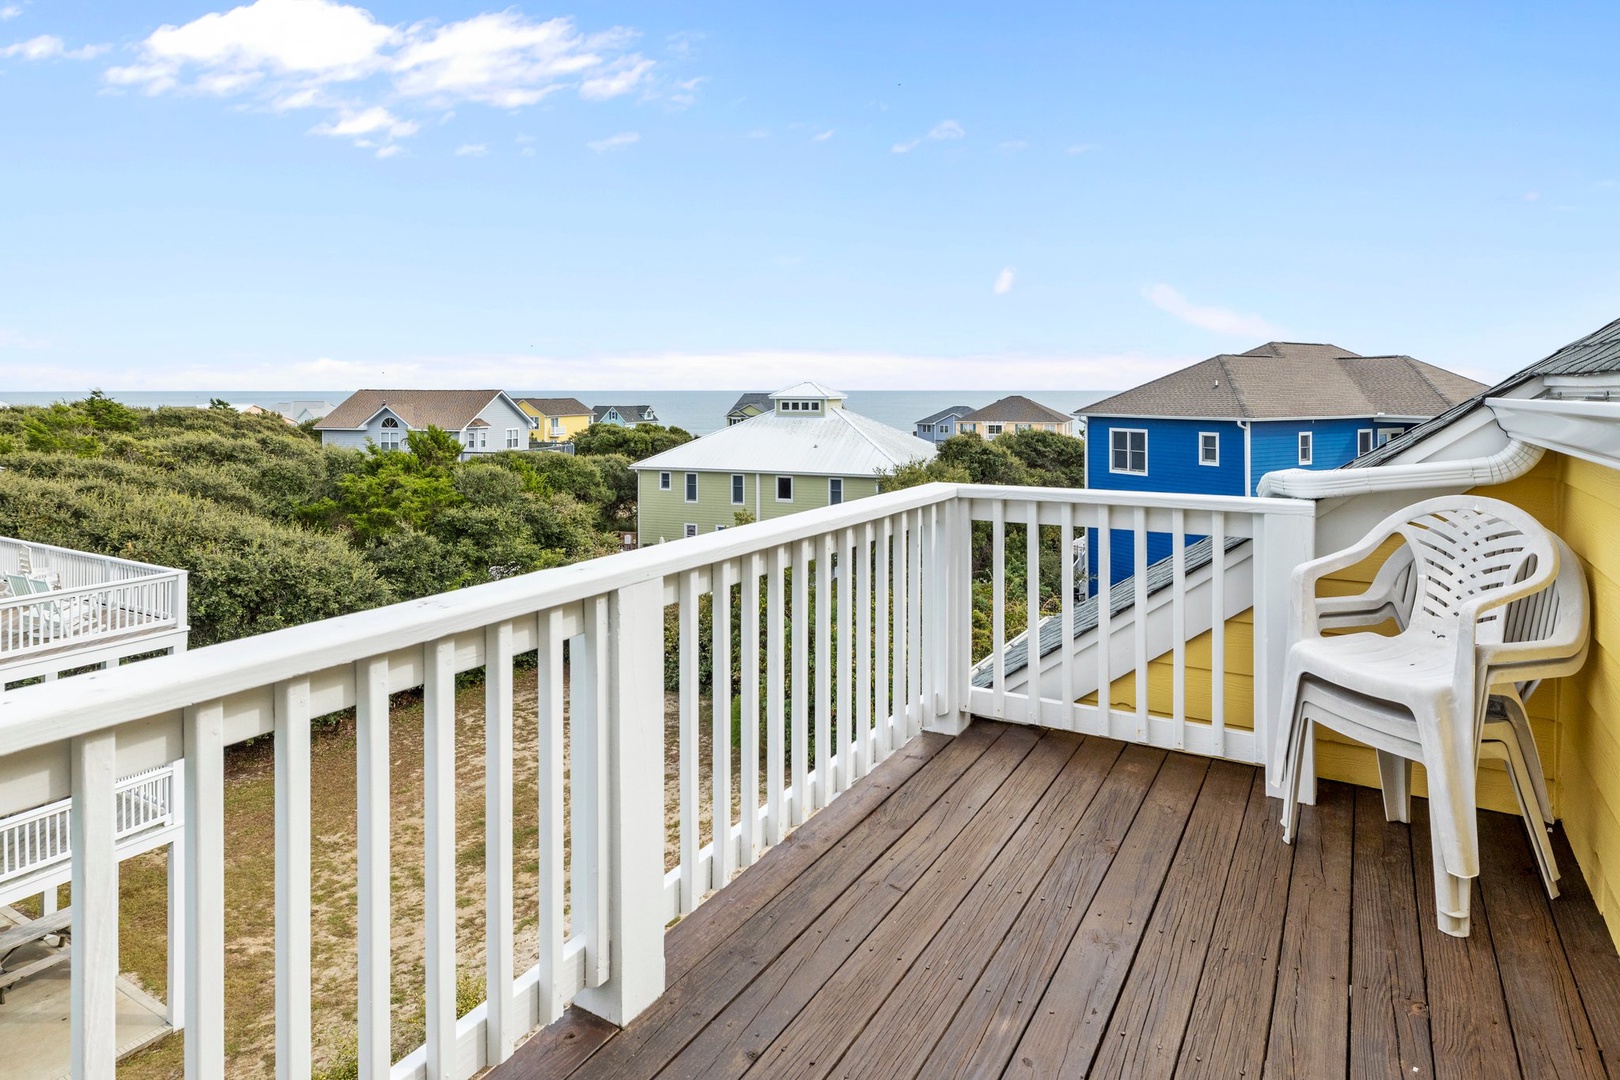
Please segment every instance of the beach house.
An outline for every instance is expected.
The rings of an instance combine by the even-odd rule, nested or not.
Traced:
[[[463,447],[463,459],[481,454],[528,448],[533,419],[503,390],[458,390],[364,389],[350,396],[314,425],[324,444],[363,448],[371,444],[384,451],[406,449],[406,434],[435,426],[453,435]]]

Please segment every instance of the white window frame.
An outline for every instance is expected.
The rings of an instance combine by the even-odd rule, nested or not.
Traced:
[[[380,450],[387,451],[397,451],[401,449],[403,441],[403,433],[402,428],[398,420],[392,417],[386,417],[381,421],[378,444]]]
[[[506,449],[514,449],[519,447],[519,443],[518,439],[519,429],[511,428],[506,429]]]
[[[1201,431],[1198,435],[1198,461],[1200,465],[1205,466],[1218,467],[1220,463],[1220,440],[1218,432]],[[1213,454],[1207,456],[1205,452],[1205,439],[1213,440]]]
[[[1298,432],[1297,444],[1298,456],[1298,465],[1311,465],[1313,458],[1313,433],[1308,431]]]
[[[684,524],[683,538],[689,538],[698,536],[698,524],[689,522]]]
[[[683,486],[683,493],[684,501],[688,503],[695,503],[699,502],[698,493],[699,484],[698,473],[689,471],[684,473]]]
[[[664,471],[659,472],[659,490],[664,491],[668,491],[672,490],[672,472]]]
[[[1374,429],[1357,429],[1357,457],[1367,454],[1377,446],[1376,437]]]
[[[714,531],[723,531],[728,527],[723,524],[718,524],[714,526]]]
[[[844,501],[844,481],[842,477],[829,477],[828,482],[828,505],[841,505]]]
[[[1145,476],[1149,474],[1149,442],[1147,429],[1123,428],[1110,428],[1109,473]],[[1131,456],[1135,452],[1130,448],[1130,435],[1140,435],[1142,444],[1142,468],[1138,470],[1129,468]],[[1125,458],[1127,467],[1119,468],[1115,466],[1116,440],[1122,435],[1128,437],[1125,441]]]
[[[1394,428],[1379,428],[1376,441],[1376,445],[1380,447],[1392,439],[1404,434],[1407,429],[1398,427]]]
[[[934,429],[934,424],[921,424],[919,426],[922,433],[929,434],[933,433]]]
[[[745,478],[744,474],[731,474],[730,482],[731,488],[731,505],[738,506],[745,505],[746,495]]]
[[[998,435],[1003,433],[1004,424],[998,423],[986,423],[986,435]]]
[[[487,449],[487,440],[488,428],[479,428],[476,433],[478,444],[478,449],[483,450]]]
[[[777,475],[775,481],[776,501],[780,503],[793,503],[794,478],[790,475]],[[786,498],[782,498],[782,482],[786,480],[788,494]]]

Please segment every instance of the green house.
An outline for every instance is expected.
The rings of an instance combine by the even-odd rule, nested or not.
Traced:
[[[740,511],[764,520],[877,494],[877,473],[934,456],[934,445],[845,409],[845,395],[810,381],[768,395],[769,408],[756,416],[637,463],[639,543],[646,545],[732,527]]]

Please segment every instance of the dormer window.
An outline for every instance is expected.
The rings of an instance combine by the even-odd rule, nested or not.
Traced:
[[[378,445],[383,451],[396,451],[400,449],[402,440],[400,424],[396,418],[386,417],[381,421]]]

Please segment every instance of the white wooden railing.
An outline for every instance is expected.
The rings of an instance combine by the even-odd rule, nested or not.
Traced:
[[[575,1004],[622,1024],[663,993],[663,928],[923,729],[959,733],[973,711],[1209,751],[1184,729],[1110,707],[1069,705],[1081,691],[1071,659],[1059,681],[1020,696],[998,677],[985,694],[972,685],[972,574],[989,577],[1000,644],[1007,523],[1034,520],[1068,552],[1075,528],[1107,527],[1202,533],[1247,537],[1264,551],[1254,575],[1257,695],[1280,657],[1288,569],[1309,554],[1311,503],[934,484],[185,653],[0,697],[0,815],[71,796],[73,931],[72,1033],[75,1076],[112,1077],[116,958],[115,776],[183,759],[186,838],[183,870],[185,1070],[189,1078],[225,1075],[225,748],[254,736],[275,736],[276,1056],[278,1077],[308,1077],[311,1063],[311,718],[354,707],[357,741],[359,1076],[461,1078],[509,1056],[516,1039]],[[390,694],[417,688],[423,700],[426,1042],[402,1061],[390,1061]],[[484,668],[485,1004],[456,1017],[456,674]],[[538,730],[539,961],[526,972],[514,971],[514,727],[519,721]],[[1105,624],[1103,657],[1091,667],[1101,685],[1147,663],[1151,647],[1140,633],[1124,652]],[[514,656],[536,653],[537,708],[519,718],[514,711]],[[679,859],[664,865],[666,756],[678,773]],[[673,606],[676,739],[665,747],[665,615]],[[1260,761],[1264,740],[1224,734],[1219,750]],[[974,522],[989,522],[991,565],[973,566]],[[1031,601],[1058,584],[1071,614],[1070,566],[1060,582],[1031,582]],[[702,726],[712,730],[709,791],[702,790]],[[1039,529],[1024,539],[1032,552],[1047,538]]]
[[[49,592],[0,597],[0,672],[10,665],[42,654],[95,646],[98,642],[181,629],[186,621],[186,573],[180,570],[41,544],[0,537],[0,574],[45,579],[54,587]]]
[[[63,863],[71,859],[71,797],[0,820],[0,886]],[[122,779],[116,784],[114,802],[114,840],[118,843],[148,831],[167,827],[175,821],[174,768],[165,766]]]

